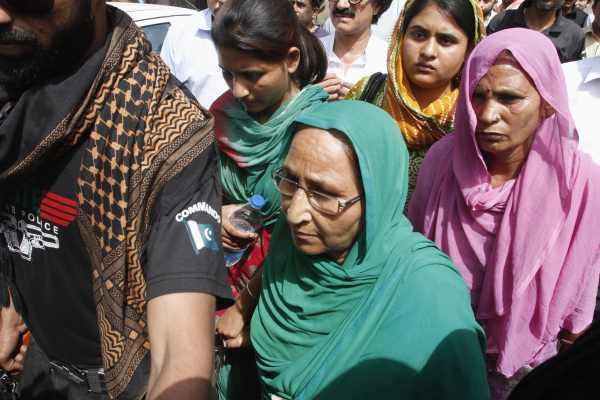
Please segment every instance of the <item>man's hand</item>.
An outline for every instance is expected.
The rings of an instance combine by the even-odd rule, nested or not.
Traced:
[[[0,307],[0,368],[10,372],[19,372],[23,369],[23,365],[27,348],[26,344],[19,346],[21,340],[21,336],[25,333],[27,329],[21,317],[17,312],[11,298],[9,307]]]
[[[342,88],[343,81],[334,74],[328,73],[322,81],[317,84],[323,87],[325,91],[329,94],[329,101],[333,101],[341,99],[340,95],[340,91]]]
[[[246,295],[243,291],[235,304],[228,308],[222,316],[218,320],[216,326],[216,331],[224,338],[223,345],[227,348],[237,348],[249,346],[249,328],[250,324],[249,317],[244,315],[241,302],[241,297]]]
[[[151,371],[147,396],[148,400],[166,399],[191,400],[205,400],[215,398],[211,384],[214,362],[214,326],[215,300],[214,296],[201,293],[174,293],[152,299],[148,304],[148,326],[151,345]]]
[[[233,305],[226,310],[222,317],[218,319],[216,330],[224,339],[224,345],[228,348],[236,348],[248,346],[250,343],[250,323],[253,313],[258,301],[258,297],[262,286],[262,269],[256,271],[252,278],[247,284],[247,288],[241,291],[234,305]]]
[[[350,91],[354,86],[352,83],[345,81],[341,81],[341,86],[339,91],[338,92],[339,97],[340,95],[340,99],[344,99],[348,94]]]

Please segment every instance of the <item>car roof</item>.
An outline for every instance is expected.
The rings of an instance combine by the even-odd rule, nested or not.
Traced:
[[[198,11],[191,9],[179,7],[161,5],[151,4],[130,3],[116,2],[109,2],[109,4],[118,8],[129,14],[132,19],[136,22],[152,19],[163,18],[168,17],[187,16],[196,14]]]

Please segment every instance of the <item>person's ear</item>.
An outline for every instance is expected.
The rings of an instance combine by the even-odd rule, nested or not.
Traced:
[[[541,114],[540,116],[542,120],[544,120],[551,116],[555,113],[555,111],[551,105],[545,101],[544,100],[541,106]]]
[[[297,70],[299,66],[300,62],[300,55],[301,57],[300,50],[296,47],[291,47],[288,51],[288,53],[285,61],[287,70],[290,75],[293,75]]]

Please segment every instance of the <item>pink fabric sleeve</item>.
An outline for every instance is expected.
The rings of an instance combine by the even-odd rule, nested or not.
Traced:
[[[600,260],[598,257],[592,268],[590,268],[591,274],[586,281],[586,286],[572,314],[565,319],[562,328],[572,333],[577,334],[581,332],[591,324],[593,317],[596,304],[599,286],[600,270]]]
[[[434,188],[439,189],[439,171],[446,171],[452,168],[451,161],[452,137],[446,136],[431,147],[427,153],[419,171],[416,188],[410,199],[408,207],[407,215],[414,227],[415,231],[425,234],[425,220],[427,211],[427,207]]]
[[[410,198],[407,215],[413,226],[415,231],[423,233],[424,225],[424,214],[426,206],[426,200],[429,196],[430,189],[430,185],[427,184],[428,178],[425,177],[427,167],[427,163],[424,162],[419,173],[415,190]]]

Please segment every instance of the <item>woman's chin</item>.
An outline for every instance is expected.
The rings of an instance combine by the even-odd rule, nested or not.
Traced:
[[[292,239],[295,247],[299,251],[306,255],[311,256],[315,256],[324,253],[325,250],[321,244],[317,242],[316,238],[312,237],[296,236],[292,234]]]

